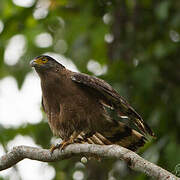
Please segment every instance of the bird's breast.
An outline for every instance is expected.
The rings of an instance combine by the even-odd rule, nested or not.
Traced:
[[[79,131],[93,128],[97,129],[100,128],[95,125],[99,126],[97,122],[104,118],[102,109],[99,103],[97,98],[90,93],[84,89],[78,86],[73,82],[69,79],[58,79],[56,76],[47,83],[42,84],[43,100],[45,100],[45,108],[47,111],[48,118],[51,129],[55,135],[59,136],[64,139],[68,137],[75,131]]]

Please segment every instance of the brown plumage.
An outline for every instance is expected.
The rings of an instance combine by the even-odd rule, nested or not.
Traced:
[[[63,142],[60,147],[63,148],[68,144],[77,142],[81,143],[102,144],[117,144],[135,151],[140,147],[144,145],[146,139],[144,135],[154,136],[154,134],[148,125],[143,120],[139,114],[129,105],[127,101],[123,98],[107,83],[101,79],[80,73],[76,73],[69,70],[49,56],[42,55],[34,59],[31,64],[35,69],[40,77],[41,81],[42,95],[42,106],[48,117],[48,121],[53,134],[62,138]],[[129,119],[122,119],[124,115]]]

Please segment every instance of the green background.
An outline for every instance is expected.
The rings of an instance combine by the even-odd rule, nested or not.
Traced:
[[[15,77],[20,89],[22,85],[27,73],[31,71],[29,65],[29,61],[36,56],[47,52],[55,52],[54,47],[57,41],[63,39],[67,44],[67,50],[61,53],[61,49],[55,53],[60,53],[71,59],[77,67],[79,71],[93,75],[87,68],[87,63],[92,58],[103,66],[107,65],[108,68],[107,73],[99,77],[104,79],[114,87],[120,94],[126,98],[133,107],[141,114],[144,119],[152,128],[157,136],[157,139],[145,145],[140,151],[139,154],[148,160],[157,164],[173,173],[176,172],[175,168],[180,162],[180,34],[180,0],[155,0],[157,1],[145,0],[141,1],[135,0],[117,0],[113,1],[99,0],[51,0],[47,17],[40,19],[35,19],[32,14],[36,8],[37,0],[32,7],[26,8],[17,6],[10,0],[0,0],[0,19],[4,24],[4,28],[0,36],[0,79],[10,75]],[[92,161],[88,161],[84,168],[78,167],[74,167],[79,158],[73,158],[62,162],[49,163],[56,169],[56,180],[72,179],[72,174],[79,168],[86,174],[84,179],[93,180],[107,179],[111,176],[117,179],[134,179],[138,180],[151,179],[143,174],[130,170],[123,163],[116,160],[106,159],[100,162]],[[37,124],[27,124],[14,128],[4,128],[0,121],[0,142],[5,149],[8,142],[18,134],[31,136],[35,142],[45,148],[49,148],[52,135],[45,117]],[[7,65],[4,61],[4,53],[9,39],[16,34],[23,34],[27,40],[27,46],[24,54],[14,66]],[[34,42],[35,36],[43,32],[47,32],[51,34],[53,38],[53,45],[47,48],[38,48]],[[105,35],[110,34],[113,39],[109,43],[105,41]],[[104,24],[103,17],[111,17],[108,22]],[[62,18],[65,24],[60,20]]]

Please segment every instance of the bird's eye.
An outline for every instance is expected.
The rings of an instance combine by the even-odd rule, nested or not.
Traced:
[[[42,61],[46,61],[45,57],[44,59],[43,57]]]

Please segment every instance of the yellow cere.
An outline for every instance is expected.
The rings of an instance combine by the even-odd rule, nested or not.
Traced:
[[[35,58],[34,62],[40,65],[44,64],[49,60],[45,57],[41,57],[36,59]]]

